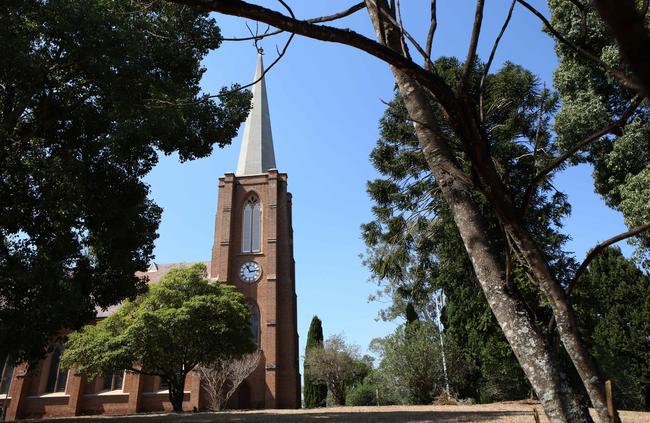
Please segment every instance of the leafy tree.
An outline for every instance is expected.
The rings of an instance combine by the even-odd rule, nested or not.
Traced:
[[[209,364],[224,358],[237,358],[256,349],[250,333],[249,312],[244,297],[231,286],[209,283],[204,264],[197,264],[189,268],[170,270],[159,282],[151,287],[148,294],[140,296],[133,301],[126,301],[117,312],[93,325],[87,325],[81,331],[70,333],[62,358],[62,365],[92,377],[98,376],[111,369],[127,369],[141,374],[158,376],[169,385],[169,398],[175,411],[182,411],[185,376],[201,363]]]
[[[631,228],[650,223],[650,210],[647,206],[650,202],[650,103],[628,84],[615,78],[602,66],[596,66],[565,44],[559,42],[556,46],[560,63],[554,74],[554,84],[562,98],[562,107],[557,115],[554,126],[561,150],[568,151],[584,143],[584,152],[574,157],[574,163],[587,162],[594,166],[595,188],[609,206],[622,212],[626,223]],[[577,10],[575,5],[558,0],[553,0],[549,2],[553,26],[565,33],[572,43],[580,45],[601,59],[606,65],[616,69],[624,65],[618,44],[598,15],[592,4],[586,1],[581,10]],[[632,241],[638,246],[638,258],[644,261],[646,266],[650,265],[650,232],[646,231]],[[650,16],[646,5],[643,21],[646,27],[646,34],[650,34]],[[637,1],[642,11],[641,2]]]
[[[220,96],[221,102],[201,94],[199,83],[202,75],[201,59],[220,44],[220,33],[213,18],[190,8],[156,1],[144,3],[128,0],[59,0],[55,1],[7,0],[0,7],[0,227],[0,356],[10,353],[21,359],[40,359],[50,339],[64,327],[77,328],[94,317],[96,308],[105,308],[145,291],[146,281],[133,275],[150,261],[162,210],[149,197],[149,187],[141,181],[158,161],[158,154],[178,153],[182,161],[210,155],[213,144],[228,145],[247,114],[251,96],[246,92]]]
[[[357,345],[348,344],[341,335],[333,335],[325,341],[323,348],[313,348],[305,358],[305,373],[309,375],[312,380],[325,384],[331,393],[336,405],[345,405],[346,395],[347,388],[360,379],[363,379],[369,370],[367,364],[362,362],[359,353],[359,349]]]
[[[398,96],[389,106],[380,122],[381,137],[371,155],[371,161],[382,177],[368,183],[368,191],[375,204],[372,209],[376,219],[361,228],[368,250],[365,260],[380,288],[375,297],[388,297],[391,305],[380,315],[385,319],[393,319],[404,314],[405,307],[411,304],[423,315],[433,308],[436,291],[443,289],[447,298],[442,317],[447,338],[461,349],[472,366],[472,383],[463,383],[455,388],[459,395],[487,402],[528,397],[530,388],[481,290],[469,256],[454,222],[452,215],[433,180],[402,100]],[[494,155],[505,179],[511,181],[513,188],[519,187],[518,198],[525,198],[525,180],[532,164],[520,139],[539,139],[538,145],[551,150],[548,122],[557,104],[557,96],[545,89],[531,72],[508,62],[497,73],[487,75],[484,107],[491,112],[485,116],[493,130]],[[546,185],[531,197],[526,222],[544,251],[558,278],[567,282],[576,263],[561,250],[567,236],[561,234],[561,219],[571,210],[564,195]],[[531,285],[524,266],[506,255],[507,243],[499,223],[477,192],[476,197],[485,220],[490,223],[487,231],[493,249],[504,252],[503,260],[509,260],[511,265],[511,280],[535,318],[538,330],[542,331],[550,313],[545,302]],[[440,74],[453,76],[460,71],[460,64],[455,59],[440,59],[433,64]],[[539,114],[539,104],[544,104],[544,113]],[[462,158],[462,150],[455,152]]]
[[[378,368],[372,368],[362,381],[349,388],[346,397],[346,404],[353,406],[385,405],[408,404],[408,393],[400,386],[394,383],[390,376]]]
[[[642,272],[629,260],[624,257],[619,248],[608,248],[592,261],[587,272],[581,277],[574,292],[573,299],[581,331],[584,335],[588,346],[606,376],[614,381],[617,404],[620,409],[650,410],[650,276]]]
[[[318,382],[313,379],[308,369],[307,358],[313,349],[319,348],[323,348],[323,334],[322,323],[318,316],[313,316],[308,333],[305,351],[304,378],[304,402],[306,408],[323,407],[326,405],[327,393],[327,384]]]
[[[407,393],[408,402],[412,404],[430,404],[436,396],[445,390],[445,381],[441,358],[441,349],[438,330],[432,323],[422,321],[401,325],[397,328],[394,333],[385,338],[372,340],[371,350],[379,355],[381,359],[378,372],[382,373],[395,384],[398,390],[402,390]],[[462,357],[451,342],[446,342],[446,354],[451,385],[456,386],[467,374],[468,365],[462,362]]]

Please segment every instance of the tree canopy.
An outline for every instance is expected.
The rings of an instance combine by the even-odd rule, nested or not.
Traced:
[[[587,272],[579,279],[573,298],[580,328],[592,353],[606,375],[613,380],[616,392],[615,398],[620,409],[649,410],[650,404],[650,276],[641,271],[631,260],[625,258],[618,247],[609,247],[592,261]]]
[[[342,335],[332,335],[327,339],[322,347],[313,347],[305,358],[305,375],[309,374],[311,380],[325,384],[329,390],[336,405],[345,405],[346,391],[354,382],[363,380],[370,370],[370,365],[360,355],[358,346],[347,342]]]
[[[574,157],[574,162],[587,162],[593,165],[595,188],[609,206],[623,214],[626,223],[630,228],[650,223],[650,109],[648,100],[621,81],[611,77],[610,73],[601,66],[597,66],[565,44],[559,42],[556,47],[560,63],[554,74],[554,85],[561,95],[562,106],[557,115],[554,127],[560,147],[564,152],[585,143],[582,153]],[[569,41],[582,46],[595,54],[611,69],[625,66],[618,44],[593,6],[585,5],[584,9],[576,13],[575,6],[559,0],[551,0],[549,4],[552,15],[552,22],[557,29],[567,34]],[[650,232],[646,232],[631,240],[638,246],[637,255],[646,266],[650,266]],[[646,16],[645,23],[648,34],[648,20]]]
[[[201,94],[202,59],[220,44],[220,33],[214,18],[191,8],[158,1],[144,3],[130,0],[59,0],[53,1],[7,0],[0,7],[0,356],[10,353],[20,359],[37,359],[43,356],[47,344],[63,327],[76,328],[94,317],[96,308],[105,308],[144,291],[146,282],[133,274],[145,269],[151,257],[162,210],[149,197],[149,187],[141,180],[157,162],[159,154],[177,153],[182,161],[209,155],[214,145],[228,145],[248,113],[250,94],[223,89],[218,99]]]
[[[185,378],[199,363],[209,364],[223,358],[238,358],[255,350],[250,329],[250,315],[244,297],[231,286],[208,282],[207,271],[202,263],[185,269],[171,269],[157,284],[152,285],[149,292],[132,301],[126,301],[115,313],[93,325],[87,325],[81,330],[70,334],[62,356],[62,365],[84,374],[91,378],[101,375],[110,370],[125,369],[146,375],[156,375],[169,384],[169,397],[175,411],[181,411]]]
[[[442,354],[438,330],[432,323],[424,321],[417,321],[400,325],[390,336],[373,340],[371,344],[371,350],[379,355],[381,360],[377,370],[399,391],[405,392],[408,403],[413,404],[431,404],[435,397],[443,393],[446,388],[443,367],[441,358]],[[451,378],[450,383],[454,389],[469,373],[470,368],[452,342],[445,342],[446,349],[445,353]]]

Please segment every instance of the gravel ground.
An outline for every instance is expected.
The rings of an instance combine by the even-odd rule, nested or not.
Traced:
[[[106,417],[108,416],[58,419],[48,420],[52,422],[107,423],[156,423],[160,422],[203,423],[213,422],[218,423],[283,423],[322,422],[326,423],[363,422],[383,423],[458,422],[534,423],[533,410],[538,409],[541,422],[547,422],[540,405],[535,403],[494,403],[496,404],[437,406],[393,406],[371,407],[336,407],[314,410],[274,410],[252,411],[233,411],[217,413],[153,414],[132,416]],[[622,423],[650,423],[650,412],[641,412],[621,411]]]

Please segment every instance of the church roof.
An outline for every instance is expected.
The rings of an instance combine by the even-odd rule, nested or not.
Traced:
[[[209,273],[210,267],[210,261],[203,261],[201,262],[190,262],[168,263],[159,264],[152,262],[146,272],[136,272],[136,276],[139,277],[146,276],[148,279],[148,284],[154,284],[160,281],[160,279],[172,269],[177,268],[188,268],[197,263],[204,263]],[[105,318],[117,311],[122,304],[121,303],[112,306],[106,309],[96,308],[96,318]],[[208,273],[208,279],[210,276]]]
[[[258,81],[253,86],[252,92],[253,96],[251,109],[246,121],[236,173],[237,176],[253,175],[258,174],[265,173],[270,169],[276,168],[268,102],[265,83],[263,76],[264,69],[262,55],[260,54],[258,58],[254,81]]]

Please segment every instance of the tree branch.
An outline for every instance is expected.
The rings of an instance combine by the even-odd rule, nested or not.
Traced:
[[[427,58],[427,54],[417,41],[404,27],[401,20],[401,11],[399,7],[399,1],[397,5],[399,13],[399,22],[385,10],[382,8],[378,9],[384,17],[388,19],[393,26],[399,29],[401,35],[409,40],[424,59],[426,63]],[[402,41],[402,47],[405,53],[410,59],[410,55],[408,55],[408,49]]]
[[[580,277],[586,270],[589,265],[597,256],[601,252],[611,245],[623,240],[640,234],[645,231],[650,229],[650,223],[641,225],[613,237],[599,244],[591,250],[576,272],[573,278],[565,291],[569,296],[577,284]]]
[[[454,102],[454,95],[452,90],[441,77],[425,69],[402,55],[398,52],[351,30],[338,28],[325,25],[318,25],[288,17],[276,11],[240,0],[167,0],[179,4],[183,4],[202,9],[259,21],[289,32],[315,39],[347,45],[363,51],[389,64],[398,68],[405,74],[415,79],[432,92],[441,104],[451,108]]]
[[[353,14],[360,10],[364,9],[366,7],[365,2],[360,2],[349,8],[345,10],[334,14],[305,20],[305,22],[312,23],[320,23],[329,22],[343,18]],[[263,33],[265,34],[248,37],[234,37],[228,38],[222,37],[221,40],[226,41],[245,41],[258,40],[285,32],[284,30],[277,30],[275,31],[267,32]]]
[[[466,59],[464,65],[463,73],[459,82],[459,86],[462,92],[465,88],[474,65],[476,57],[476,52],[482,24],[484,4],[484,0],[477,0],[474,22]]]
[[[548,174],[558,167],[573,155],[587,147],[591,143],[610,133],[615,129],[620,127],[626,124],[629,118],[639,106],[642,100],[641,96],[637,96],[632,102],[630,106],[626,109],[619,119],[608,126],[592,134],[580,142],[558,157],[549,165],[537,175],[536,175],[531,184],[531,188],[537,185],[548,176]]]
[[[617,41],[623,56],[641,86],[636,90],[645,97],[650,99],[650,36],[644,22],[644,16],[639,13],[633,0],[591,0],[595,7]],[[647,2],[642,7],[647,11]]]
[[[431,65],[431,54],[432,50],[433,38],[437,28],[437,7],[436,0],[431,0],[430,25],[427,36],[426,46],[425,53],[426,57],[425,58],[425,66],[428,70]]]
[[[484,85],[499,44],[501,39],[507,28],[510,22],[513,12],[517,0],[512,0],[507,16],[501,29],[494,43],[490,54],[482,75],[479,88],[479,97],[480,119],[482,123],[484,120],[484,116],[483,97]]]
[[[517,0],[519,3],[540,19],[549,32],[560,42],[568,47],[575,52],[587,59],[595,63],[611,76],[619,81],[623,85],[640,93],[642,90],[638,82],[631,79],[620,70],[612,68],[595,55],[581,47],[576,45],[567,39],[555,29],[544,15],[524,0]]]

